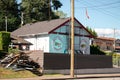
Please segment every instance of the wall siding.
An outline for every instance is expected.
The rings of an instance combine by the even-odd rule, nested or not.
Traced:
[[[39,36],[35,37],[29,38],[24,39],[32,43],[33,45],[30,46],[30,50],[43,50],[45,52],[49,52],[49,37],[47,36]]]

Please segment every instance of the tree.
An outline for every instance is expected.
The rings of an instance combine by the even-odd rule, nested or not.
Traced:
[[[25,24],[28,23],[36,21],[40,21],[54,19],[59,18],[59,17],[57,14],[56,16],[53,10],[56,10],[62,6],[62,3],[58,0],[22,0],[21,6],[21,10],[24,14],[24,22]]]
[[[5,27],[6,29],[5,25],[6,27],[5,21],[7,18],[7,31],[10,31],[11,32],[19,27],[20,21],[19,13],[17,1],[15,0],[0,0],[0,10],[1,8],[0,13],[0,31],[5,31],[6,30]],[[7,17],[6,19],[4,18]]]
[[[93,30],[89,27],[88,26],[86,27],[90,33],[96,37],[98,36],[96,32],[94,31],[96,30]]]
[[[66,18],[67,14],[62,11],[56,11],[55,14],[61,18]]]

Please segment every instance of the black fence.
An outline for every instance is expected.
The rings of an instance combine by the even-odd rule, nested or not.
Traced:
[[[74,58],[75,60],[75,66],[74,64],[75,69],[83,69],[98,68],[112,68],[113,66],[112,62],[112,58],[111,56],[99,55],[85,55],[75,54]],[[44,53],[44,69],[47,69],[45,70],[50,69],[70,69],[70,54],[66,54],[54,53]]]

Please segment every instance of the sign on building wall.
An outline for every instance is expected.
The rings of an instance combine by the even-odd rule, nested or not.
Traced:
[[[90,54],[90,47],[89,42],[89,38],[85,37],[81,37],[80,40],[80,49],[83,53],[84,54]]]
[[[66,37],[67,39],[66,35],[52,34],[50,34],[50,47],[49,45],[50,49],[50,52],[55,53],[65,53],[65,50],[68,48],[67,41]]]

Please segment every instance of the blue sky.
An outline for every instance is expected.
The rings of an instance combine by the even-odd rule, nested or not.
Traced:
[[[118,39],[118,36],[120,39],[120,0],[74,0],[75,2],[75,16],[84,26],[88,26],[95,30],[99,35],[100,36],[102,36],[113,37],[114,27],[115,29],[115,35]],[[70,5],[70,1],[72,0],[60,0],[63,5],[59,10],[61,10],[68,15],[66,16],[69,17],[70,17],[71,12]],[[87,20],[86,13],[86,9],[87,7],[87,11],[90,18],[88,19]],[[19,1],[21,0],[17,0]]]
[[[114,29],[115,27],[115,36],[118,38],[120,35],[120,0],[74,0],[75,2],[75,16],[84,26],[88,26],[95,30],[96,30],[96,32],[100,35],[98,36],[102,36],[113,37]],[[63,5],[60,10],[61,10],[65,13],[67,13],[67,16],[70,17],[70,0],[59,0],[61,1]],[[88,19],[87,20],[86,13],[86,9],[87,7],[87,11],[90,18]]]

